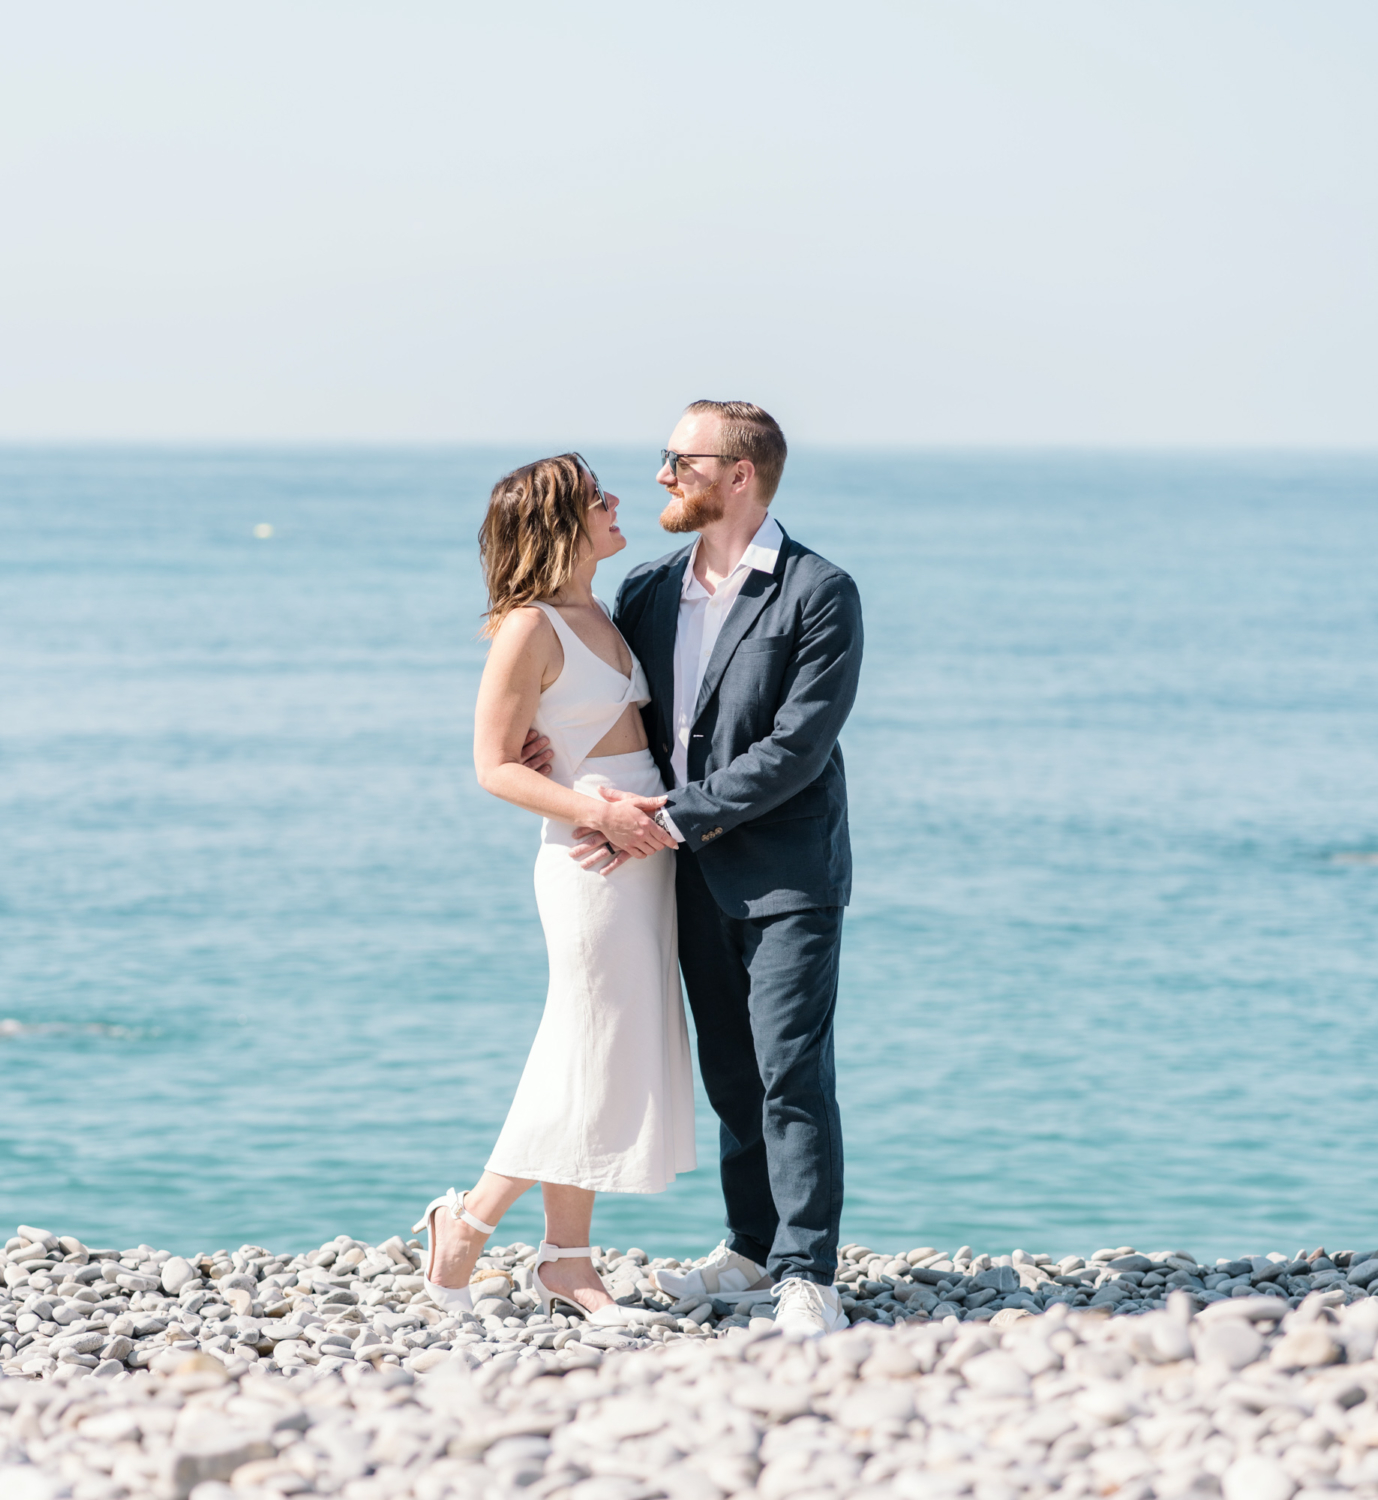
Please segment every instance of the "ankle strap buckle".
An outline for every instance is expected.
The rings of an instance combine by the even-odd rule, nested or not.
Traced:
[[[491,1234],[495,1231],[496,1226],[485,1223],[465,1207],[468,1192],[459,1195],[452,1186],[446,1198],[446,1206],[453,1217],[464,1222],[486,1235]]]

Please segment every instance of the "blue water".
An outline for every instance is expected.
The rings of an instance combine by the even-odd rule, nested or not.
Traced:
[[[845,1237],[880,1244],[1088,1252],[1101,1245],[1182,1246],[1199,1254],[1378,1244],[1378,572],[1378,458],[798,454],[776,506],[786,528],[855,573],[868,615],[864,690],[846,733],[858,883],[845,937],[838,1057],[849,1163]],[[481,794],[469,763],[470,711],[482,658],[474,535],[489,484],[527,451],[177,452],[0,452],[0,1226],[24,1219],[110,1245],[303,1247],[341,1231],[373,1239],[405,1228],[431,1193],[472,1180],[501,1121],[543,1003],[545,959],[530,886],[536,821]],[[700,1103],[700,1169],[658,1197],[603,1200],[595,1237],[667,1252],[710,1248],[721,1232],[713,1121]],[[599,576],[607,598],[627,563],[661,553],[651,451],[590,453],[622,507],[631,547]],[[535,1196],[512,1213],[504,1238],[536,1238]]]

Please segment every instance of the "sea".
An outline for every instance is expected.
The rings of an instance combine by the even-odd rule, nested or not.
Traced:
[[[865,608],[862,691],[844,733],[857,880],[845,931],[836,1043],[847,1161],[843,1239],[873,1246],[1087,1254],[1106,1245],[1227,1255],[1378,1245],[1378,455],[1362,454],[799,451],[774,506],[785,530],[854,574]],[[485,654],[476,534],[491,483],[543,449],[0,449],[0,1239],[21,1221],[105,1246],[308,1248],[342,1232],[371,1242],[408,1229],[430,1196],[474,1182],[503,1118],[543,1007],[547,965],[531,887],[538,822],[480,791],[471,764],[472,705]],[[697,1168],[659,1195],[601,1198],[593,1226],[600,1245],[705,1254],[723,1235],[715,1118],[699,1095]],[[628,549],[599,570],[597,590],[610,601],[627,566],[672,549],[657,525],[656,449],[587,448],[621,505]],[[512,1210],[497,1239],[536,1241],[542,1225],[535,1191]]]

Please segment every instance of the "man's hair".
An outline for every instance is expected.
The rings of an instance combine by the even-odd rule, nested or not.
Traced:
[[[685,410],[689,413],[718,415],[722,421],[721,452],[726,455],[750,461],[754,465],[761,499],[768,505],[779,486],[788,451],[783,431],[773,417],[759,406],[749,402],[700,400],[692,403]]]
[[[490,601],[483,633],[491,637],[512,610],[554,596],[568,583],[578,565],[583,542],[587,539],[588,488],[583,466],[576,454],[566,454],[525,465],[500,479],[494,487],[479,535],[479,549]]]

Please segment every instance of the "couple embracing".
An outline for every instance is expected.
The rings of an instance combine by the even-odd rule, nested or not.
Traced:
[[[700,401],[686,409],[663,454],[664,530],[698,536],[691,545],[630,572],[611,611],[592,593],[595,566],[627,545],[616,524],[618,503],[576,453],[537,461],[495,485],[480,536],[492,642],[476,708],[475,765],[486,790],[544,818],[534,880],[551,969],[546,1008],[508,1116],[478,1184],[432,1201],[416,1231],[428,1227],[427,1289],[437,1302],[462,1308],[483,1242],[515,1199],[540,1181],[547,1224],[532,1278],[540,1303],[604,1325],[636,1321],[636,1312],[613,1302],[593,1268],[588,1241],[596,1192],[657,1192],[695,1164],[691,1067],[679,972],[693,1008],[704,1087],[721,1123],[721,1172],[728,1236],[699,1266],[655,1273],[661,1290],[674,1296],[775,1291],[780,1329],[812,1337],[847,1325],[834,1289],[844,1161],[835,1091],[833,1030],[842,920],[852,880],[845,780],[838,736],[855,698],[863,648],[859,597],[850,576],[789,537],[769,512],[788,452],[779,424],[754,404]]]

